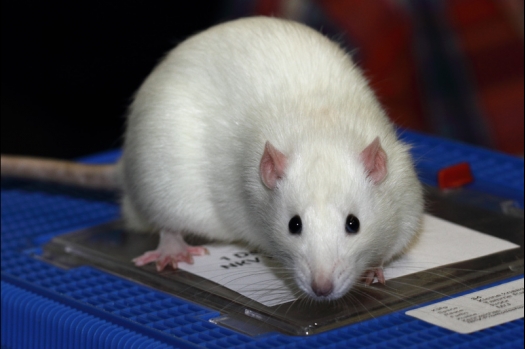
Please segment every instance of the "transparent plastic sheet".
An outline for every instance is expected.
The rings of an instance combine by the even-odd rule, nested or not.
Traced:
[[[263,305],[225,287],[182,270],[168,270],[158,273],[152,264],[138,269],[131,263],[131,259],[147,250],[156,248],[158,239],[157,235],[127,233],[118,221],[58,236],[45,246],[41,258],[62,267],[69,268],[81,265],[90,265],[184,299],[219,311],[222,315],[210,321],[241,332],[253,335],[274,331],[294,335],[307,335],[317,333],[373,318],[429,301],[438,299],[490,283],[523,274],[523,210],[508,209],[504,200],[488,195],[462,189],[446,192],[427,187],[427,211],[433,215],[489,235],[518,244],[518,248],[451,265],[436,268],[428,271],[388,280],[388,292],[384,292],[381,285],[373,285],[366,288],[366,293],[353,291],[342,301],[323,303],[302,300],[269,307]]]

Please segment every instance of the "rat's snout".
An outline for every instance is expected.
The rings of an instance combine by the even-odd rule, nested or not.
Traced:
[[[327,297],[333,292],[334,288],[333,282],[330,279],[326,278],[315,278],[312,282],[311,287],[313,292],[319,297]]]

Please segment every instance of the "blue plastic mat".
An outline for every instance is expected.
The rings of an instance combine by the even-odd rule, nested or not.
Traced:
[[[412,145],[412,153],[422,181],[433,186],[437,186],[437,174],[439,170],[463,162],[468,162],[474,175],[474,182],[466,187],[467,188],[513,200],[522,208],[524,207],[524,164],[523,159],[457,142],[448,141],[441,139],[411,132],[405,132],[400,135],[404,141]]]
[[[216,311],[193,304],[90,267],[80,267],[66,271],[30,256],[55,235],[112,220],[118,216],[118,206],[105,196],[90,195],[78,195],[66,189],[47,190],[33,184],[16,184],[2,185],[1,200],[2,348],[164,348],[179,347],[202,348],[399,348],[413,347],[441,348],[524,348],[523,319],[468,335],[461,335],[426,323],[405,315],[403,311],[309,337],[296,337],[273,333],[257,337],[250,337],[213,324],[208,320],[219,315]],[[406,132],[402,137],[413,145],[413,152],[421,178],[428,183],[435,183],[438,169],[467,160],[473,169],[475,182],[470,185],[473,189],[494,194],[516,201],[523,207],[523,160],[464,145]],[[82,159],[87,162],[111,162],[118,158],[120,151],[114,151]]]

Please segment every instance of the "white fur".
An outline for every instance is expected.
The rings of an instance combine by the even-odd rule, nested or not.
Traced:
[[[406,146],[398,141],[391,125],[360,72],[347,54],[334,43],[307,26],[284,20],[258,17],[238,20],[219,25],[190,38],[169,53],[142,85],[131,107],[126,133],[123,161],[121,165],[124,196],[123,214],[131,227],[191,232],[226,241],[241,239],[279,257],[295,269],[299,287],[315,297],[310,288],[313,278],[322,274],[334,280],[333,299],[344,295],[366,268],[379,266],[401,252],[418,231],[422,212],[422,194]],[[259,164],[267,140],[288,158],[286,172],[273,191],[264,186],[259,175]],[[386,179],[376,186],[368,179],[358,154],[378,136],[388,158]],[[345,219],[352,212],[361,222],[360,232],[353,236],[345,232]],[[299,235],[290,235],[287,222],[297,213],[303,220],[303,232]]]

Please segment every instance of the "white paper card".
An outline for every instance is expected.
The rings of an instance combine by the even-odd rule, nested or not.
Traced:
[[[456,298],[451,299],[417,309],[406,312],[407,315],[412,316],[429,323],[460,333],[467,334],[508,322],[524,317],[524,278],[518,280]]]
[[[233,245],[224,245],[220,246],[206,245],[210,255],[195,257],[193,265],[179,263],[179,268],[215,282],[267,306],[271,306],[288,302],[297,299],[286,285],[282,278],[277,277],[272,271],[270,267],[263,264],[262,258],[256,253],[249,252],[241,247]]]
[[[514,248],[519,246],[510,242],[487,235],[429,215],[424,215],[424,228],[420,237],[408,253],[385,268],[384,273],[387,280],[392,278],[419,272],[427,269],[476,258]],[[272,306],[292,301],[297,298],[283,280],[272,272],[271,268],[262,263],[261,257],[242,248],[232,245],[225,245],[219,246],[207,245],[210,255],[195,257],[193,266],[179,262],[179,268],[213,281],[267,306]]]
[[[418,240],[412,248],[403,256],[399,259],[391,263],[385,268],[384,273],[386,279],[398,277],[418,272],[437,267],[477,258],[499,252],[519,247],[519,245],[470,229],[430,215],[425,215],[423,223],[423,230]]]

